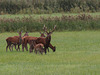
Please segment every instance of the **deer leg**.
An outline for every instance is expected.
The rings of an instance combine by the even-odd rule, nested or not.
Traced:
[[[48,47],[48,51],[49,53],[49,49]]]
[[[9,50],[12,51],[11,48],[11,44],[9,44]]]
[[[13,46],[12,44],[10,48],[12,49],[13,52]]]
[[[29,50],[30,50],[30,53],[33,52],[31,46]]]
[[[13,44],[11,46],[13,52],[13,46],[17,47],[15,46],[17,45]],[[15,49],[16,49],[16,48],[15,47]]]
[[[22,50],[24,53],[24,44],[22,44]]]
[[[18,49],[20,52],[20,45],[18,45]]]
[[[27,52],[28,50],[27,44],[26,43],[25,48]]]
[[[17,50],[16,45],[14,45],[16,50]]]
[[[37,50],[35,48],[35,52],[37,55]]]
[[[7,44],[6,48],[6,52],[7,52],[9,45]]]
[[[45,55],[46,53],[46,46],[44,49]]]
[[[30,51],[31,54],[31,48],[29,49]]]

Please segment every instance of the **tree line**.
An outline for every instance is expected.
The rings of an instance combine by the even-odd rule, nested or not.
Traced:
[[[48,13],[53,13],[66,12],[70,12],[75,13],[79,12],[77,13],[84,12],[99,12],[100,10],[100,0],[0,0],[0,14],[34,14],[32,13],[37,14],[35,13],[39,14],[44,13],[44,14],[46,13],[50,14]]]

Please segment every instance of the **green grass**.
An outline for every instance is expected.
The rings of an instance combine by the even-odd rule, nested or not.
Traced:
[[[61,17],[63,15],[78,15],[83,13],[53,13],[51,14],[29,14],[31,15],[25,14],[18,14],[14,15],[10,14],[6,15],[0,15],[0,18],[13,18],[17,17],[22,18],[25,16],[26,17],[30,17],[31,16],[37,18],[41,17],[39,16],[50,17],[55,17],[56,16]],[[99,15],[100,17],[100,12],[95,12],[97,13],[86,13],[84,14],[89,14],[94,16],[98,15],[97,16]]]
[[[6,44],[5,39],[9,36],[13,36],[18,34],[16,33],[0,33],[0,68],[0,75],[99,75],[100,73],[100,31],[83,31],[79,32],[75,31],[77,32],[54,32],[52,35],[52,39],[51,43],[57,47],[56,52],[52,52],[51,48],[50,51],[50,52],[45,55],[45,54],[42,55],[33,53],[29,53],[29,51],[21,52],[23,51],[18,52],[14,50],[13,52],[8,51],[7,53],[5,48],[6,46]],[[34,32],[32,33],[28,34],[32,36],[37,36],[37,38],[40,34],[36,32]]]

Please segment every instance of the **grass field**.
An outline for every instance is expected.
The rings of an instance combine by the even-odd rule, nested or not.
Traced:
[[[6,47],[6,43],[5,39],[9,36],[13,36],[18,34],[16,33],[0,33],[0,75],[99,75],[100,73],[100,31],[82,31],[80,32],[54,32],[52,35],[52,39],[51,43],[56,46],[56,52],[53,52],[50,48],[50,52],[45,55],[46,54],[40,55],[41,54],[30,53],[26,51],[24,52],[20,51],[20,52],[15,51],[15,50],[12,52],[8,51],[7,53],[5,47]],[[32,32],[34,33],[29,33],[29,35],[33,36],[37,36],[41,35],[37,32]]]
[[[25,16],[26,17],[30,17],[31,16],[37,18],[41,17],[39,16],[50,17],[55,17],[56,16],[61,17],[63,15],[69,16],[70,15],[74,15],[85,14],[89,14],[93,16],[100,16],[100,12],[95,12],[97,13],[59,13],[47,14],[29,14],[31,15],[26,14],[22,14],[12,15],[13,14],[9,15],[11,14],[5,15],[0,15],[0,18],[13,18],[17,17],[22,18]]]

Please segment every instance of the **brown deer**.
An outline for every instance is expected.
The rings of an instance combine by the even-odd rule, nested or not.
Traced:
[[[38,37],[27,36],[23,38],[22,49],[23,52],[25,47],[26,51],[28,51],[27,43],[28,45],[28,43],[31,44],[30,40],[36,40],[37,38]]]
[[[22,40],[23,43],[23,38],[30,35],[28,35],[28,32],[27,32],[23,35]],[[12,51],[13,49],[13,47],[14,45],[16,50],[18,50],[18,48],[16,49],[16,45],[18,44],[12,44],[11,48],[12,46]],[[14,36],[15,38],[19,38],[19,36]]]
[[[41,37],[37,38],[36,43],[39,44],[37,43],[42,43],[44,46],[44,50],[46,55],[46,48],[47,50],[50,44],[51,39],[51,35],[54,31],[56,27],[56,25],[55,25],[53,30],[48,32],[47,30],[47,26],[46,28],[44,24],[43,30],[46,32],[47,36],[45,37]]]
[[[56,49],[56,48],[54,45],[53,47],[51,43],[50,42],[49,46],[53,51],[54,53]],[[44,33],[40,32],[41,36],[39,37],[46,37],[44,34],[46,33],[42,32]],[[49,53],[49,49],[48,47],[48,51]]]
[[[44,47],[43,49],[44,45],[42,43],[36,44],[36,41],[34,40],[30,40],[31,44],[30,45],[30,52],[31,50],[32,52],[34,47],[34,52],[37,54],[37,52],[40,52],[42,55],[44,51]]]
[[[20,50],[20,47],[19,47],[21,44],[22,40],[21,36],[22,32],[18,32],[19,36],[17,38],[15,37],[8,37],[6,40],[7,44],[6,48],[6,52],[9,46],[10,51],[13,51],[11,49],[11,45],[14,44],[14,45],[18,45],[18,49]]]
[[[22,48],[23,52],[24,50],[24,46],[26,49],[27,50],[28,50],[27,45],[28,42],[30,45],[30,40],[37,40],[38,38],[37,44],[40,43],[45,44],[46,46],[46,42],[45,38],[47,39],[47,37],[44,37],[46,35],[42,34],[41,34],[43,37],[39,36],[41,37],[36,37],[28,36],[24,38],[24,44]],[[51,45],[53,44],[49,44],[49,46],[53,51],[54,53],[56,48],[57,47],[53,46]],[[53,31],[48,33],[47,35],[48,37],[50,33],[51,36],[51,34],[54,30]],[[45,28],[46,29],[45,27],[45,25],[43,29]],[[55,27],[56,29],[56,26]],[[44,31],[45,31],[46,30],[44,30]],[[46,32],[47,32],[48,31],[46,31]],[[48,49],[48,48],[47,47],[47,49]],[[30,52],[31,52],[31,51],[30,50]]]
[[[24,38],[24,41],[22,45],[22,51],[24,51],[24,46],[27,51],[28,51],[27,43],[29,43],[29,46],[31,44],[30,40],[35,40],[39,37],[36,37],[28,36]],[[40,37],[45,37],[44,32],[43,33],[39,32],[41,35]],[[32,52],[31,50],[30,52]]]

